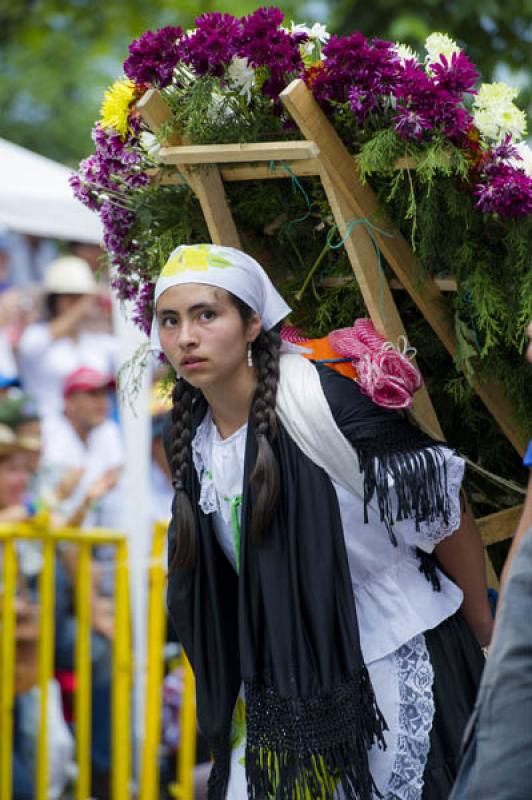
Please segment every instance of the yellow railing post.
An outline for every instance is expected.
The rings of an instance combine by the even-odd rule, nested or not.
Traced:
[[[184,674],[184,681],[183,698],[180,717],[180,743],[178,765],[178,790],[177,795],[180,800],[193,800],[194,794],[194,771],[196,751],[196,716],[195,693],[195,681],[192,669],[184,653],[182,660]]]
[[[78,770],[76,793],[76,800],[86,800],[90,797],[91,781],[91,738],[92,734],[91,715],[92,672],[91,667],[91,544],[81,541],[79,548],[76,573],[75,602],[76,621],[77,625],[75,648],[75,701],[74,712],[76,747]]]
[[[3,539],[3,565],[1,607],[1,651],[0,662],[1,666],[0,707],[0,797],[10,799],[12,791],[12,760],[13,738],[13,722],[15,667],[15,632],[16,618],[14,601],[16,590],[17,566],[15,548],[15,542],[11,539]]]
[[[43,563],[39,583],[40,613],[38,670],[39,668],[39,697],[40,705],[38,742],[37,748],[36,791],[36,800],[47,800],[49,779],[48,768],[48,732],[47,728],[48,714],[48,688],[54,672],[55,572],[55,540],[49,536],[49,531],[43,531]]]
[[[159,750],[161,735],[161,705],[164,665],[163,656],[165,637],[165,624],[166,618],[164,602],[164,592],[166,577],[166,571],[163,561],[164,547],[167,529],[167,523],[157,523],[154,528],[148,576],[149,585],[148,596],[148,636],[146,682],[145,720],[144,727],[145,734],[143,743],[139,800],[151,800],[159,796]]]
[[[129,796],[129,787],[131,767],[131,748],[132,744],[131,713],[132,660],[131,651],[131,623],[130,614],[127,541],[123,540],[117,543],[115,590],[115,629],[113,651],[112,710],[112,800],[127,800]]]

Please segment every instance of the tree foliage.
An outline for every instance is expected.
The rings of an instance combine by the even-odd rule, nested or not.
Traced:
[[[168,24],[179,25],[186,29],[193,26],[195,18],[205,11],[221,10],[237,15],[249,13],[259,5],[255,0],[227,0],[222,4],[214,0],[181,0],[178,5],[174,0],[39,0],[2,0],[0,11],[0,109],[0,136],[42,154],[73,166],[91,150],[90,132],[98,114],[103,92],[120,72],[120,65],[127,56],[128,44],[146,30],[153,30]],[[288,18],[295,14],[295,3],[285,2],[282,6]]]

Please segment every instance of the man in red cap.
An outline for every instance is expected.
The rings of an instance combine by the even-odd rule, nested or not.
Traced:
[[[48,417],[43,421],[43,466],[49,481],[55,485],[72,478],[72,494],[55,509],[62,521],[71,525],[98,526],[113,528],[120,527],[122,499],[119,482],[124,460],[123,443],[118,425],[108,417],[110,408],[109,389],[114,386],[113,378],[89,367],[81,367],[68,375],[63,387],[64,409],[62,414]]]

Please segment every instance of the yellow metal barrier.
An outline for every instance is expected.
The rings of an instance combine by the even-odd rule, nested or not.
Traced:
[[[139,800],[152,800],[159,795],[159,763],[158,754],[160,750],[161,734],[161,716],[160,711],[164,673],[163,652],[166,629],[166,616],[164,594],[166,583],[166,571],[163,561],[167,529],[167,523],[157,523],[155,527],[150,558],[148,609],[148,645],[146,681],[147,685],[145,711],[145,738],[143,748]],[[191,667],[183,653],[180,663],[183,669],[184,677],[183,703],[180,712],[180,745],[177,772],[177,782],[170,787],[173,796],[182,800],[194,800],[194,772],[196,748],[196,729],[195,684]]]
[[[69,528],[51,530],[43,519],[34,522],[0,526],[0,544],[3,555],[0,630],[0,799],[5,800],[12,798],[12,753],[15,670],[16,617],[14,603],[17,586],[16,540],[25,539],[42,541],[43,563],[39,581],[39,600],[40,604],[38,682],[40,690],[40,723],[38,732],[35,800],[46,800],[48,783],[48,740],[47,721],[49,680],[53,677],[54,640],[55,562],[57,545],[61,542],[76,544],[78,551],[75,596],[77,631],[75,655],[75,722],[77,777],[76,800],[87,800],[90,796],[91,768],[90,758],[91,740],[91,552],[94,545],[111,544],[116,546],[115,597],[115,631],[113,645],[112,680],[112,800],[130,800],[132,651],[127,538],[123,534],[112,531]],[[155,525],[149,571],[145,739],[142,751],[139,800],[156,800],[159,796],[159,756],[160,752],[162,683],[164,672],[163,656],[166,627],[165,600],[166,570],[163,561],[167,523]],[[179,800],[192,800],[196,739],[195,696],[194,678],[188,662],[184,659],[184,694],[180,721],[181,739],[177,786],[172,787]]]
[[[111,544],[116,545],[115,635],[113,645],[113,670],[112,679],[113,759],[112,800],[128,800],[131,760],[130,730],[132,658],[131,652],[127,541],[125,535],[113,531],[99,530],[86,531],[73,528],[53,530],[41,521],[0,526],[0,543],[3,547],[2,636],[0,703],[0,717],[2,728],[0,739],[0,798],[10,800],[12,793],[12,750],[15,654],[15,618],[14,599],[16,591],[17,571],[15,540],[28,539],[42,541],[43,564],[39,582],[40,621],[39,626],[39,654],[40,722],[38,735],[35,792],[36,800],[46,800],[48,793],[48,738],[47,721],[49,680],[53,677],[54,641],[55,563],[57,543],[62,542],[76,544],[79,548],[76,581],[75,608],[78,628],[77,633],[75,659],[76,685],[75,689],[76,755],[78,773],[76,800],[86,800],[90,797],[91,687],[90,634],[91,550],[94,545]]]

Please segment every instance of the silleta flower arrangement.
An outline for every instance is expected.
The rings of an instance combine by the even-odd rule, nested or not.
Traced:
[[[532,276],[528,257],[532,226],[532,153],[522,139],[526,132],[526,114],[515,105],[517,91],[504,83],[481,84],[478,71],[461,48],[445,34],[435,33],[426,39],[424,54],[417,54],[404,45],[363,36],[359,31],[345,36],[330,35],[322,24],[283,26],[283,14],[278,8],[261,8],[242,19],[219,13],[202,14],[192,31],[173,26],[146,33],[130,45],[123,76],[105,93],[100,119],[93,130],[95,153],[83,161],[71,184],[78,199],[101,215],[114,288],[120,299],[135,300],[135,321],[147,332],[151,323],[153,285],[168,254],[180,243],[206,240],[208,236],[199,206],[187,183],[167,185],[161,179],[167,169],[157,161],[161,140],[176,130],[188,143],[205,144],[302,138],[279,101],[279,94],[294,77],[306,82],[396,224],[411,243],[423,270],[456,277],[457,291],[447,300],[459,341],[459,365],[504,381],[523,420],[532,416],[522,358],[525,325],[532,316]],[[296,178],[292,173],[289,178],[227,185],[227,195],[245,247],[263,262],[294,307],[294,322],[310,336],[322,336],[331,329],[351,325],[355,316],[365,315],[343,248],[336,246],[331,214],[318,178]],[[135,105],[149,87],[158,87],[172,111],[173,120],[160,139],[147,130]],[[424,371],[430,373],[435,356],[426,345],[426,329],[405,300],[399,300]],[[448,372],[439,389],[460,404],[469,393],[467,379]]]

